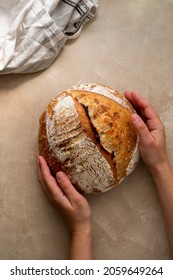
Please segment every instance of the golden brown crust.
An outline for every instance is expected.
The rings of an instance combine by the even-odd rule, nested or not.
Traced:
[[[115,180],[115,185],[123,178],[126,176],[126,171],[131,160],[133,152],[136,146],[137,140],[137,134],[131,122],[131,116],[134,110],[128,101],[119,93],[114,91],[114,95],[118,98],[123,100],[127,106],[124,106],[103,95],[83,90],[76,90],[72,89],[60,94],[52,100],[40,118],[39,135],[39,152],[46,160],[53,174],[55,175],[57,171],[63,170],[68,175],[70,174],[65,162],[62,164],[54,154],[50,150],[46,128],[47,114],[51,120],[54,115],[54,108],[56,105],[59,97],[70,96],[72,97],[80,122],[88,138],[95,144],[102,155],[109,164],[113,173]],[[102,191],[95,187],[94,186],[92,192],[99,192]],[[79,191],[83,191],[77,183],[75,186]],[[69,141],[73,141],[71,138]]]
[[[82,125],[87,135],[97,147],[98,149],[109,163],[116,179],[117,175],[116,164],[116,162],[113,162],[112,159],[112,154],[111,154],[104,149],[100,142],[100,137],[96,129],[92,124],[92,123],[88,114],[88,110],[84,104],[80,103],[73,93],[73,91],[71,94],[74,98],[75,106],[78,113],[79,118]],[[96,103],[98,99],[94,97],[95,95],[96,94],[90,94],[86,93],[86,94],[88,98],[91,102],[92,104],[93,98],[95,98]],[[84,92],[80,94],[80,96],[84,94]]]
[[[78,103],[75,101],[76,108],[81,122],[84,127],[87,134],[90,139],[95,143],[102,154],[106,159],[109,163],[113,172],[115,177],[119,180],[126,175],[126,169],[132,156],[132,152],[135,147],[137,139],[137,135],[135,130],[131,122],[131,116],[134,111],[131,107],[127,109],[118,103],[113,101],[109,98],[95,93],[91,93],[83,91],[71,91],[70,93],[74,98],[78,100]],[[81,104],[88,108],[87,111],[92,110],[92,120],[86,116],[85,110],[81,108]],[[104,141],[101,141],[102,137],[101,134],[104,134]],[[118,93],[116,93],[117,96],[122,98],[122,96]],[[103,144],[105,144],[107,148],[110,152],[105,149]],[[94,126],[96,133],[93,128],[93,123],[98,124]],[[115,151],[116,157],[112,154],[112,151]]]

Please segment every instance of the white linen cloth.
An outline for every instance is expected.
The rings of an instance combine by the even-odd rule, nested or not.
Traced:
[[[49,67],[60,51],[67,39],[72,39],[78,37],[84,24],[95,16],[98,6],[98,0],[0,0],[0,74],[17,73],[29,73],[39,71]]]

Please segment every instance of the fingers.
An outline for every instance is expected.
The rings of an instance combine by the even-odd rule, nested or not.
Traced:
[[[67,176],[64,172],[61,171],[56,174],[56,178],[58,182],[59,185],[72,204],[81,196],[78,192],[74,187],[71,182]]]
[[[140,110],[140,111],[146,119],[150,119],[157,118],[157,119],[159,118],[157,113],[153,107],[141,96],[138,94],[134,92],[127,92],[126,91],[125,96],[131,103],[135,108]]]
[[[132,92],[125,92],[124,94],[125,96],[136,109],[138,108],[138,105],[136,101],[134,101],[136,100],[132,98]]]
[[[45,160],[42,156],[37,156],[37,164],[38,176],[39,180],[43,187],[46,192],[47,193],[52,196],[54,197],[55,195],[57,198],[57,195],[61,197],[62,195],[63,197],[63,193],[61,189],[58,185],[54,177],[51,175],[50,170],[48,166],[46,161]]]
[[[153,137],[152,137],[148,128],[142,119],[137,114],[133,114],[131,118],[133,124],[139,134],[140,138],[140,143],[142,146],[146,146],[151,145],[149,144],[153,141]]]
[[[138,111],[139,109],[139,114],[141,117],[145,122],[150,132],[154,130],[161,130],[163,126],[163,125],[155,109],[142,97],[138,94],[134,92],[127,92],[126,91],[125,96],[137,110]]]
[[[58,203],[58,200],[61,204],[66,197],[70,203],[73,204],[73,203],[80,195],[78,192],[71,183],[68,177],[61,171],[56,174],[56,179],[51,175],[50,170],[45,160],[42,156],[38,156],[37,158],[38,164],[37,163],[38,169],[38,177],[45,190],[52,198],[56,198]]]
[[[37,173],[38,179],[41,183],[42,180],[42,177],[39,163],[39,155],[36,156],[37,168]]]

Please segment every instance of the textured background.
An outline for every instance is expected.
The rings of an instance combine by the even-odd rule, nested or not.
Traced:
[[[37,180],[35,158],[38,149],[37,144],[38,118],[52,98],[59,92],[76,84],[87,82],[96,82],[110,86],[120,91],[129,90],[137,91],[148,100],[157,110],[166,127],[168,153],[173,166],[173,81],[172,77],[173,65],[173,30],[172,26],[173,12],[173,1],[159,0],[113,0],[105,1],[101,0],[97,18],[85,27],[79,39],[67,43],[63,49],[60,55],[49,69],[39,73],[27,75],[12,75],[0,77],[0,222],[0,259],[66,259],[69,243],[69,236],[66,226],[47,200]],[[170,254],[157,192],[152,180],[141,160],[135,171],[118,187],[104,194],[87,196],[92,208],[93,222],[94,255],[96,259],[170,259]]]

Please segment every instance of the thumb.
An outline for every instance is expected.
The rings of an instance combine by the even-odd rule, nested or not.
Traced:
[[[150,144],[152,140],[152,137],[147,126],[141,118],[140,116],[135,113],[131,116],[131,120],[134,126],[138,133],[140,138],[140,142],[142,146],[146,146]]]

